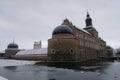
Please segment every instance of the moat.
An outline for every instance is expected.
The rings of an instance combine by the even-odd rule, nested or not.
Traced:
[[[24,65],[14,66],[10,66],[0,67],[0,76],[5,78],[9,80],[120,80],[120,62],[116,61],[112,61],[114,62],[102,62],[93,64],[89,63],[87,66],[87,64],[82,66],[73,66],[75,67],[70,66],[66,67],[62,66],[59,67],[53,66],[52,67],[44,65],[38,65],[32,64]]]

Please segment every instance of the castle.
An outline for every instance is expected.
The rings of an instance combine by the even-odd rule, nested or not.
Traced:
[[[48,61],[75,61],[79,62],[84,61],[98,59],[103,59],[107,58],[105,59],[112,57],[112,53],[108,53],[106,46],[106,42],[102,39],[99,36],[99,35],[98,31],[94,28],[92,24],[92,20],[89,14],[90,13],[87,13],[86,20],[85,19],[86,26],[83,30],[78,28],[71,23],[68,19],[65,19],[62,24],[62,25],[57,26],[53,31],[52,36],[52,38],[48,40]]]
[[[34,42],[33,49],[27,50],[21,50],[19,49],[17,44],[13,42],[9,44],[6,50],[5,51],[4,57],[7,58],[17,59],[32,60],[50,61],[56,61],[61,62],[65,61],[74,62],[81,62],[91,60],[95,60],[112,59],[113,57],[113,53],[111,48],[107,46],[105,41],[99,37],[99,35],[98,31],[94,28],[92,24],[92,20],[88,12],[86,17],[87,17],[85,21],[86,25],[86,27],[82,29],[80,29],[72,24],[68,19],[65,19],[62,24],[62,25],[57,26],[53,31],[52,36],[52,38],[48,40],[48,48],[41,48],[42,45],[40,40],[40,42]]]

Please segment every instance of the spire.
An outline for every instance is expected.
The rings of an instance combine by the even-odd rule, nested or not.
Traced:
[[[13,42],[11,43],[15,44],[15,41],[13,37]]]
[[[87,16],[85,17],[87,17],[85,21],[86,23],[86,27],[88,27],[92,26],[92,19],[91,19],[89,14],[87,10]]]
[[[88,12],[87,10],[87,17],[91,17],[90,16]]]

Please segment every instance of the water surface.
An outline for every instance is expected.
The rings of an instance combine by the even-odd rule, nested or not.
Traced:
[[[120,80],[120,62],[114,61],[116,62],[103,62],[97,65],[96,64],[94,65],[79,66],[73,67],[64,67],[60,66],[60,67],[53,66],[51,67],[43,65],[29,65],[15,66],[1,67],[0,70],[0,76],[7,78],[9,80]]]

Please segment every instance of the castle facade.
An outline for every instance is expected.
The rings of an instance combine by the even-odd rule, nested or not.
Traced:
[[[80,29],[75,26],[67,19],[64,20],[62,24],[62,25],[57,26],[53,31],[52,36],[52,38],[48,40],[48,61],[79,61],[77,62],[82,61],[93,60],[95,59],[108,58],[108,54],[110,53],[107,53],[106,45],[106,41],[105,41],[99,37],[99,34],[97,30],[93,27],[92,23],[92,19],[90,17],[89,13],[87,13],[86,20],[85,19],[86,27],[84,29]]]

